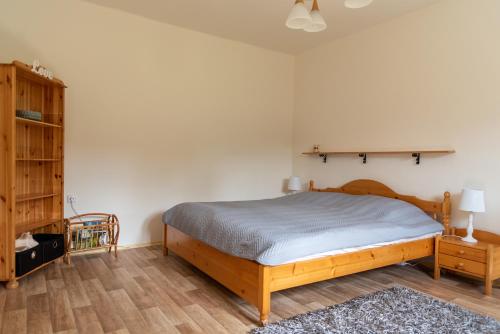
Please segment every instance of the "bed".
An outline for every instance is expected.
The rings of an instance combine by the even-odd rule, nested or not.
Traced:
[[[412,196],[400,195],[381,183],[370,180],[356,180],[337,188],[316,189],[311,180],[308,194],[300,194],[269,200],[239,202],[183,203],[167,211],[164,215],[164,254],[168,255],[169,250],[186,260],[259,309],[261,323],[265,325],[268,320],[272,292],[433,255],[435,235],[449,231],[450,209],[450,194],[446,192],[442,201],[425,201]]]

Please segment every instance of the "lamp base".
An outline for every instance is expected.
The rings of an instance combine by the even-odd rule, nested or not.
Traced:
[[[470,243],[477,243],[477,241],[473,236],[473,230],[474,232],[473,223],[474,218],[472,212],[470,212],[469,215],[469,219],[467,229],[467,236],[462,238],[462,242],[463,241]]]
[[[476,239],[471,236],[473,235],[467,235],[467,236],[462,238],[462,241],[469,243],[477,243],[477,240]]]

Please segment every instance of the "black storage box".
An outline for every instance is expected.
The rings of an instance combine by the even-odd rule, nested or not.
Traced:
[[[39,244],[41,247],[43,263],[49,262],[64,255],[64,234],[34,234],[33,237]]]
[[[20,252],[16,252],[16,257],[15,261],[16,265],[16,276],[20,276],[25,274],[30,271],[43,264],[43,259],[42,248],[40,244],[25,251]]]

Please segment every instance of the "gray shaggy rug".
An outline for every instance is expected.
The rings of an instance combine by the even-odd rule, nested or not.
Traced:
[[[250,334],[272,334],[333,333],[371,333],[406,333],[411,334],[434,333],[458,334],[471,333],[500,333],[500,323],[493,318],[480,315],[453,304],[447,303],[436,299],[408,288],[398,286],[363,296],[358,297],[344,303],[303,314],[260,328],[253,329]]]

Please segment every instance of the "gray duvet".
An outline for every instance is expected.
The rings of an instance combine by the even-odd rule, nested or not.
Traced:
[[[164,213],[163,222],[225,253],[259,262],[266,265],[277,265],[298,258],[339,249],[366,246],[378,243],[422,236],[426,234],[443,231],[442,225],[432,219],[417,207],[402,201],[378,196],[366,195],[360,196],[336,193],[305,192],[274,199],[230,202],[184,203],[175,206]]]

